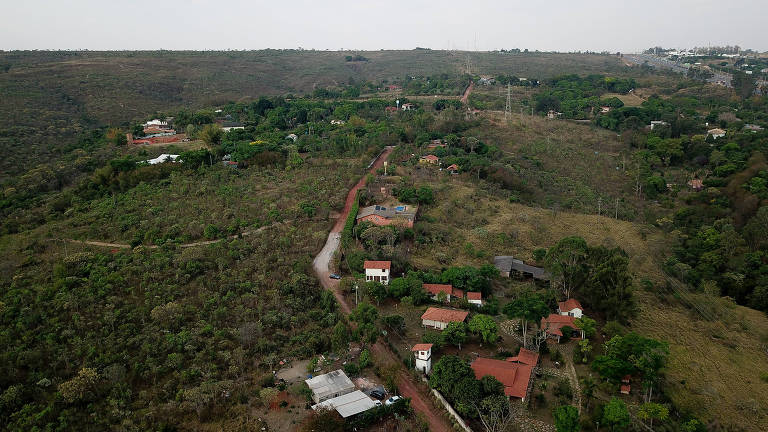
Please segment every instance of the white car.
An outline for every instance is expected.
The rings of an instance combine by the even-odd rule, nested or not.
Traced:
[[[385,401],[385,405],[389,406],[395,403],[399,400],[402,399],[400,396],[393,396],[391,397]]]
[[[382,402],[378,400],[375,400],[373,401],[375,406],[377,407],[381,407],[382,406]]]

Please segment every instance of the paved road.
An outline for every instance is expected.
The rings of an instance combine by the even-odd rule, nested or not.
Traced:
[[[333,293],[344,313],[348,315],[352,309],[338,288],[338,281],[329,278],[330,270],[330,263],[339,245],[342,231],[358,190],[365,186],[367,179],[364,175],[348,193],[344,208],[330,233],[324,246],[313,261],[313,267],[322,285]],[[397,373],[397,384],[399,393],[405,397],[411,398],[411,404],[415,411],[424,415],[428,422],[431,431],[436,432],[451,431],[452,427],[443,415],[442,411],[434,406],[426,389],[420,387],[402,366]],[[376,361],[384,361],[384,363],[401,365],[400,360],[382,342],[378,342],[372,346],[372,352]],[[394,147],[388,147],[378,156],[368,172],[373,173],[381,167],[392,151]]]

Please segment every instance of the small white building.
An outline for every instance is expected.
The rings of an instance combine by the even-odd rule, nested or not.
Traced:
[[[365,261],[364,264],[365,273],[367,282],[379,282],[387,286],[390,278],[391,261]]]
[[[483,304],[482,297],[482,293],[480,292],[468,292],[467,291],[466,296],[468,303],[473,304],[478,306],[482,306]]]
[[[570,316],[576,318],[581,318],[583,314],[583,309],[578,300],[572,298],[562,302],[558,302],[558,314],[565,316]]]
[[[168,161],[171,162],[175,162],[179,157],[179,155],[171,154],[162,154],[156,158],[144,161],[150,165],[153,165],[166,162]]]
[[[651,121],[650,124],[650,129],[653,130],[657,127],[667,126],[669,124],[665,121]]]
[[[159,119],[154,119],[147,122],[142,126],[146,128],[153,127],[162,128],[168,126],[168,122],[167,121],[163,121]]]
[[[433,344],[420,343],[413,346],[412,350],[415,356],[415,369],[425,374],[429,375],[431,371],[431,350]]]
[[[357,389],[352,382],[341,369],[317,376],[304,381],[312,392],[312,398],[315,403],[319,403],[331,399],[353,392]]]

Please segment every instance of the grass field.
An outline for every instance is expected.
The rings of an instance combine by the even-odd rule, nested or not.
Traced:
[[[632,321],[632,328],[644,335],[664,340],[670,344],[671,354],[666,374],[665,391],[678,407],[708,421],[737,430],[761,431],[768,429],[768,385],[759,375],[768,371],[765,352],[768,341],[768,319],[760,312],[702,295],[692,295],[681,303],[672,292],[652,292],[636,289],[640,314]],[[549,247],[561,238],[570,235],[582,236],[591,245],[619,246],[630,255],[630,266],[636,280],[648,279],[661,286],[665,279],[660,266],[668,246],[663,233],[650,226],[617,220],[603,216],[559,212],[512,203],[459,179],[444,177],[444,181],[437,181],[436,205],[424,212],[422,220],[430,219],[429,228],[443,227],[445,241],[417,249],[412,261],[418,268],[437,269],[445,266],[490,263],[494,255],[513,255],[525,260],[532,260],[532,253],[536,248]],[[685,305],[689,300],[717,318],[711,321]]]

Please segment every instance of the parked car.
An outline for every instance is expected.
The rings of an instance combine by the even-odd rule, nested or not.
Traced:
[[[389,406],[395,403],[402,398],[399,396],[393,396],[391,397],[385,401],[385,405]]]
[[[376,389],[375,389],[370,392],[370,396],[376,399],[382,400],[385,398],[385,394],[383,391]]]
[[[378,407],[382,406],[382,402],[378,400],[374,400],[374,404],[377,408]]]
[[[341,276],[337,274],[333,273],[332,273],[328,276],[332,279],[341,279]]]

